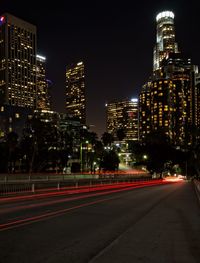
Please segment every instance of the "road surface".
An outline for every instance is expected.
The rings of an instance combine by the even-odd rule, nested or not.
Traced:
[[[192,183],[181,182],[167,185],[162,185],[111,192],[107,190],[99,195],[94,192],[77,194],[68,196],[62,195],[43,198],[8,202],[0,202],[0,263],[74,263],[88,262],[93,263],[127,263],[131,262],[160,263],[170,263],[174,262],[187,263],[200,262],[200,207]]]

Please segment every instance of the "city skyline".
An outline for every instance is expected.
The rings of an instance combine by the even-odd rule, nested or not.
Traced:
[[[153,49],[155,41],[155,35],[156,15],[163,10],[172,10],[175,14],[176,31],[177,41],[182,45],[178,48],[190,57],[193,63],[199,65],[200,59],[198,54],[197,23],[195,23],[197,16],[196,1],[191,1],[189,7],[187,1],[177,1],[173,3],[169,1],[154,1],[154,3],[146,3],[142,1],[135,6],[134,10],[127,5],[122,7],[117,4],[113,5],[107,5],[103,2],[96,7],[89,3],[81,4],[78,9],[74,4],[66,4],[62,3],[56,6],[49,4],[45,8],[39,7],[39,2],[35,1],[35,6],[30,10],[19,1],[16,3],[11,3],[11,1],[1,2],[1,13],[8,12],[37,26],[38,36],[38,52],[47,57],[47,76],[54,84],[52,90],[53,109],[61,112],[65,112],[65,103],[64,99],[65,85],[65,69],[66,65],[81,60],[85,61],[86,73],[87,113],[88,124],[96,125],[96,130],[100,136],[105,129],[105,102],[112,99],[129,98],[137,96],[142,87],[152,70],[152,63]]]

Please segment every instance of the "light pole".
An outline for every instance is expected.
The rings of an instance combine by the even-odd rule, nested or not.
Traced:
[[[87,146],[89,142],[88,141],[82,142],[80,144],[80,170],[82,174],[83,170],[84,164],[83,166],[84,162],[83,157],[84,153],[83,155],[83,150],[85,149],[84,144],[87,144]],[[87,156],[85,157],[87,158]],[[85,160],[87,161],[87,159]]]
[[[145,155],[143,155],[143,159],[146,160],[148,159],[148,157],[145,153]]]
[[[185,166],[186,170],[186,181],[187,179],[187,165],[188,167],[187,162],[187,158],[186,160],[186,165],[185,163],[186,167]]]
[[[81,162],[83,162],[82,155],[82,141],[80,144],[80,170],[82,174],[83,167],[83,163]]]

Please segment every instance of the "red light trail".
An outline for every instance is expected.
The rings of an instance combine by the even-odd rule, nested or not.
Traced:
[[[90,188],[75,190],[77,191],[73,190],[73,194],[78,193],[86,193],[90,192],[89,194],[85,195],[78,196],[70,198],[66,198],[58,200],[50,200],[52,201],[36,204],[28,205],[24,205],[20,207],[8,208],[0,211],[1,214],[15,211],[20,210],[29,209],[42,206],[49,206],[54,204],[76,200],[80,200],[88,198],[100,196],[115,193],[117,193],[143,187],[161,185],[172,183],[170,182],[159,180],[155,180],[157,181],[152,181],[136,183],[125,183],[122,185],[112,185],[101,187],[96,187],[92,188],[92,192],[97,191],[101,192],[92,193]],[[16,220],[11,219],[12,221],[0,224],[0,231],[4,231],[10,229],[22,226],[50,218],[61,215],[73,210],[103,202],[113,199],[119,198],[119,196],[114,197],[106,198],[90,202],[87,202],[83,204],[70,207],[71,208],[61,209],[54,211],[40,214],[35,216],[27,217],[22,219]],[[67,194],[68,191],[65,191],[65,194]],[[52,197],[50,194],[48,197]]]
[[[38,199],[52,197],[54,196],[69,195],[96,191],[100,191],[102,190],[115,188],[126,187],[136,185],[144,185],[153,183],[157,183],[164,182],[161,180],[156,180],[152,181],[148,181],[132,182],[126,182],[111,184],[99,184],[87,186],[72,187],[62,188],[60,189],[67,189],[65,190],[59,190],[55,191],[55,189],[49,189],[49,192],[45,193],[37,193],[29,195],[25,195],[8,197],[4,197],[0,199],[0,203],[10,202],[23,201]],[[53,192],[50,191],[54,190],[53,191]]]

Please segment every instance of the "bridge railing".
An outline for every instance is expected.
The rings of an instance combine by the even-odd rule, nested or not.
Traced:
[[[62,189],[64,187],[74,187],[90,185],[91,186],[97,184],[108,184],[128,182],[145,181],[152,180],[151,176],[147,175],[130,175],[122,176],[114,175],[110,176],[106,175],[104,176],[90,175],[77,175],[79,174],[73,175],[46,175],[39,174],[41,175],[36,175],[32,176],[28,175],[24,175],[18,178],[14,177],[1,177],[0,182],[0,196],[11,194],[20,193],[33,192],[37,191],[41,189],[58,190]]]

